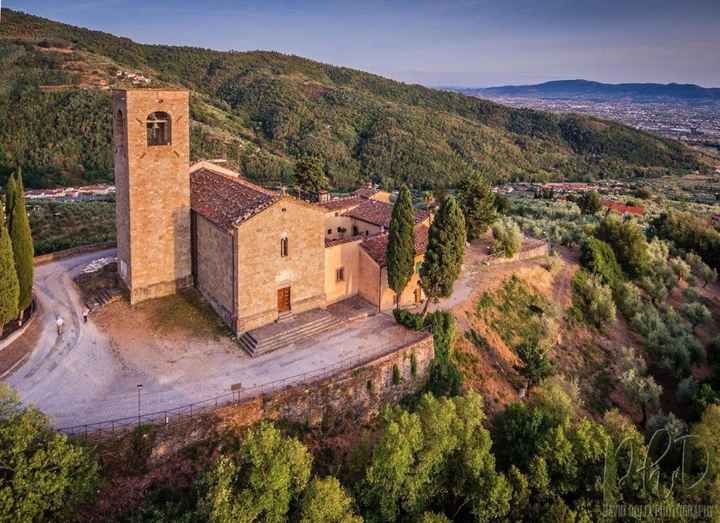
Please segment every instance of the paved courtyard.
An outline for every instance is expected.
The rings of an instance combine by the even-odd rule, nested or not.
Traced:
[[[251,358],[205,317],[193,318],[189,304],[162,300],[132,308],[124,302],[111,303],[92,316],[87,324],[82,324],[80,299],[72,277],[90,261],[113,252],[101,252],[54,262],[37,268],[37,291],[43,312],[32,327],[39,340],[29,358],[5,380],[18,391],[23,401],[34,404],[48,415],[58,428],[137,415],[138,399],[137,385],[142,383],[141,410],[145,413],[170,409],[230,392],[231,386],[238,384],[245,388],[264,385],[287,378],[297,382],[310,378],[301,374],[332,366],[346,367],[414,341],[423,335],[399,327],[391,316],[382,314],[349,322],[339,329],[323,333],[299,343],[294,347]],[[61,337],[56,334],[54,323],[56,313],[63,316],[67,328]]]

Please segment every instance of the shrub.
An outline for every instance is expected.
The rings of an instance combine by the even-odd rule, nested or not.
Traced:
[[[617,216],[607,215],[596,229],[596,237],[606,242],[612,247],[618,262],[630,276],[640,276],[645,272],[649,264],[648,243],[640,227],[633,220],[621,221]]]
[[[528,389],[536,385],[546,378],[552,375],[555,371],[555,366],[548,357],[547,350],[542,347],[537,340],[532,340],[521,344],[515,351],[522,362],[522,366],[514,366],[519,374],[527,379],[527,383]]]
[[[600,277],[603,283],[614,289],[618,287],[622,282],[624,278],[621,268],[610,245],[596,238],[590,237],[583,242],[581,247],[580,262],[584,268]]]
[[[616,309],[611,290],[608,286],[604,285],[598,277],[590,274],[583,270],[579,270],[572,281],[573,301],[572,314],[579,320],[599,329],[614,321],[616,316]]]
[[[423,330],[426,326],[426,319],[420,314],[416,314],[404,309],[399,309],[397,308],[393,310],[393,314],[397,322],[409,329],[417,331]]]
[[[712,316],[710,312],[706,306],[697,302],[690,303],[685,303],[680,306],[680,311],[690,322],[694,328],[710,320]]]
[[[676,397],[679,402],[684,403],[690,403],[693,399],[698,389],[698,384],[692,376],[688,376],[679,382],[676,392]]]
[[[717,269],[720,265],[720,234],[702,218],[687,212],[674,211],[660,216],[652,222],[652,229],[657,236],[671,240],[679,247],[697,253],[707,265]]]
[[[492,227],[494,240],[492,250],[495,255],[509,258],[518,253],[521,247],[523,238],[519,227],[511,218],[502,218],[494,223]]]
[[[715,282],[717,279],[717,271],[705,263],[702,258],[693,252],[690,252],[686,257],[686,261],[690,267],[691,271],[694,276],[703,280],[703,287],[707,286],[707,284]]]
[[[595,191],[588,191],[590,192],[583,193],[578,199],[577,203],[583,214],[594,214],[598,212],[602,209],[602,203],[599,194]]]
[[[683,290],[683,297],[686,302],[700,302],[702,297],[698,290],[693,287],[688,287]]]
[[[446,311],[438,311],[428,316],[428,324],[432,327],[435,356],[430,369],[428,383],[428,390],[436,396],[454,396],[462,393],[463,377],[454,362],[453,353],[453,347],[456,331],[454,315]]]
[[[402,379],[400,372],[400,371],[397,365],[393,365],[392,370],[392,381],[393,385],[398,385],[401,383]]]

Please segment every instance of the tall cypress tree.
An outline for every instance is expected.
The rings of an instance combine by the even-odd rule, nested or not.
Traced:
[[[399,297],[404,290],[414,271],[415,245],[414,212],[411,195],[407,186],[403,186],[400,191],[399,196],[393,207],[389,230],[389,236],[386,255],[387,261],[389,286]],[[399,298],[396,302],[396,307],[399,307]]]
[[[428,245],[420,272],[421,285],[427,297],[422,315],[426,314],[430,300],[451,296],[454,283],[458,277],[462,266],[466,237],[466,228],[464,216],[454,197],[450,195],[445,197],[441,206],[430,227]]]
[[[4,326],[8,321],[17,317],[19,293],[19,287],[12,249],[12,245],[5,220],[5,208],[0,204],[0,332],[1,334]]]
[[[495,219],[496,215],[495,196],[489,184],[483,175],[475,171],[462,179],[458,187],[458,200],[464,214],[466,223],[467,237],[470,241],[476,239],[486,232]]]
[[[11,239],[16,271],[20,288],[19,305],[19,312],[23,311],[30,306],[32,299],[33,275],[34,268],[33,263],[34,250],[32,236],[25,201],[21,170],[18,170],[14,177],[14,190],[12,194],[13,200],[10,204],[9,211],[9,231]]]

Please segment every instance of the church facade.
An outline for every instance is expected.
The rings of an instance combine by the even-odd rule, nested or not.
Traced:
[[[133,303],[174,293],[193,284],[237,335],[303,311],[321,307],[358,295],[382,310],[393,307],[397,300],[404,305],[424,300],[416,272],[400,298],[388,288],[385,252],[392,205],[388,194],[368,186],[343,199],[322,198],[320,202],[312,203],[259,187],[232,170],[208,161],[189,164],[189,92],[182,90],[133,89],[113,91],[113,134],[117,213],[118,272]],[[425,251],[430,215],[419,211],[416,217],[416,259],[418,267]]]

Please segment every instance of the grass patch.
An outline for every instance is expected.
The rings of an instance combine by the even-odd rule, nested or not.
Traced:
[[[195,289],[187,289],[177,294],[141,303],[137,307],[148,312],[152,323],[152,328],[159,332],[165,332],[182,331],[184,334],[198,338],[218,338],[230,336],[232,332],[223,321],[201,297]]]
[[[554,333],[557,328],[557,322],[558,314],[556,309],[549,301],[529,287],[526,283],[513,275],[494,293],[486,292],[478,300],[476,304],[476,313],[491,328],[496,332],[509,347],[516,348],[522,344],[533,340],[538,341],[554,337]],[[470,339],[476,346],[483,345],[478,340]]]

